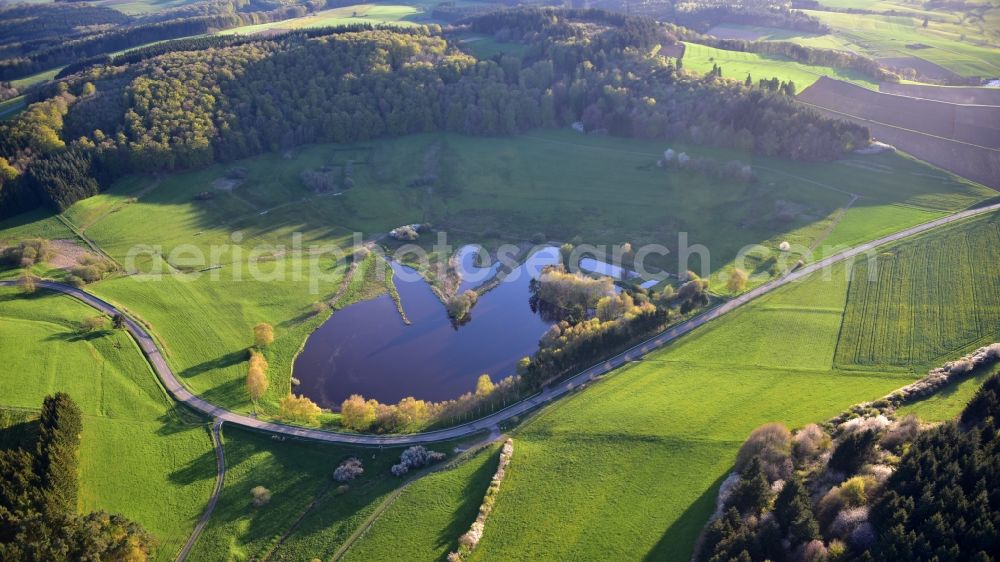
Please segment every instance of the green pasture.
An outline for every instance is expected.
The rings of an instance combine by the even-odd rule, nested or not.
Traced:
[[[878,83],[856,71],[804,64],[782,57],[765,55],[754,53],[723,50],[694,43],[686,43],[683,61],[685,69],[701,73],[709,72],[715,64],[721,67],[723,78],[743,81],[749,73],[755,84],[761,79],[768,79],[776,77],[783,81],[791,80],[795,83],[797,91],[801,91],[823,76],[853,83],[877,91]]]
[[[302,17],[279,21],[238,27],[225,30],[219,34],[243,34],[247,35],[270,30],[286,30],[368,24],[376,25],[385,24],[404,26],[415,25],[412,19],[419,17],[422,13],[419,9],[409,5],[395,4],[358,4],[319,11]]]
[[[0,351],[6,364],[0,379],[0,406],[39,409],[44,396],[65,391],[80,405],[85,417],[80,452],[80,512],[100,510],[123,514],[145,526],[158,540],[156,560],[172,560],[190,533],[209,496],[215,477],[215,461],[206,425],[174,407],[131,338],[125,332],[109,331],[79,334],[79,321],[95,314],[91,308],[65,296],[42,292],[27,297],[12,289],[0,287]]]
[[[347,551],[342,560],[351,561],[389,560],[401,552],[411,553],[417,560],[439,560],[458,548],[458,538],[467,531],[477,515],[484,494],[497,467],[498,460],[497,447],[493,446],[461,463],[455,468],[431,474],[413,483],[403,490],[400,495],[389,503],[389,507]]]

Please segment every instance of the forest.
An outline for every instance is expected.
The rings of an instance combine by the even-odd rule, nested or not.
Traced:
[[[67,394],[59,393],[45,398],[33,432],[22,427],[7,428],[3,431],[23,431],[33,434],[34,439],[22,438],[19,446],[0,450],[0,559],[12,562],[39,560],[57,561],[82,560],[145,560],[154,546],[152,537],[139,525],[121,516],[98,512],[77,516],[79,444],[84,422],[79,408]]]
[[[828,160],[869,143],[868,128],[823,117],[778,91],[679,71],[671,58],[649,54],[656,43],[676,41],[668,29],[650,20],[593,10],[571,11],[529,9],[497,12],[474,19],[469,25],[476,31],[502,35],[530,45],[525,57],[498,56],[495,60],[478,60],[459,51],[435,25],[402,30],[363,26],[292,33],[193,50],[150,51],[151,57],[132,55],[84,69],[51,86],[52,97],[34,104],[16,120],[0,124],[0,212],[9,215],[41,204],[60,210],[130,172],[187,169],[309,143],[354,141],[432,131],[451,131],[474,135],[508,135],[540,127],[561,127],[582,121],[590,132],[647,139],[679,139],[732,147],[799,160]]]

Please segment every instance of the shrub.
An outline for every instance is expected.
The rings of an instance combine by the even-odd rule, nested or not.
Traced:
[[[739,268],[735,268],[729,273],[729,277],[727,283],[727,288],[729,291],[734,293],[743,291],[747,285],[748,275],[745,270]]]
[[[73,284],[78,286],[96,282],[101,280],[109,273],[115,269],[113,263],[106,259],[88,253],[81,256],[78,260],[78,265],[70,268],[70,274],[69,279]]]
[[[880,442],[881,447],[887,450],[898,450],[905,443],[911,442],[918,436],[920,429],[920,420],[911,414],[893,424],[883,436]]]
[[[830,533],[841,538],[849,538],[852,533],[862,524],[868,521],[869,510],[868,507],[851,507],[840,511],[836,517],[830,527]]]
[[[294,422],[315,424],[322,410],[313,402],[305,396],[298,396],[291,394],[282,399],[279,405],[281,417]]]
[[[779,249],[783,252],[789,252],[791,248],[790,243],[786,241],[782,241],[779,245]]]
[[[392,466],[391,469],[392,474],[396,476],[401,476],[407,473],[411,469],[419,468],[444,458],[444,454],[436,451],[430,451],[419,445],[417,446],[412,446],[403,451],[400,457],[400,463]]]
[[[255,507],[261,507],[270,502],[272,495],[270,490],[262,486],[257,486],[251,489],[252,503]]]
[[[809,424],[797,432],[793,438],[792,443],[793,451],[794,455],[801,465],[810,461],[820,453],[828,449],[831,444],[831,437],[816,424]]]
[[[762,467],[771,482],[788,477],[791,473],[791,462],[789,456],[791,448],[791,433],[782,423],[769,423],[756,428],[750,435],[741,447],[737,457],[736,469],[740,471],[745,470],[752,458],[759,458]]]
[[[86,333],[92,332],[98,330],[103,330],[106,326],[107,318],[103,315],[97,315],[95,316],[87,317],[80,323],[80,331]]]
[[[829,468],[849,476],[857,473],[860,468],[870,459],[877,436],[876,432],[868,430],[851,433],[842,438],[833,453],[828,464]]]
[[[463,293],[452,297],[447,304],[447,310],[450,317],[456,320],[461,320],[465,319],[471,309],[479,299],[479,294],[472,290],[467,290]]]
[[[828,552],[826,547],[822,541],[817,539],[804,544],[797,549],[797,553],[796,560],[803,562],[821,562],[827,560],[828,556]]]
[[[351,457],[340,464],[335,470],[333,474],[334,480],[338,482],[348,482],[353,480],[364,472],[362,461],[355,457]]]
[[[259,348],[265,348],[272,344],[274,340],[274,329],[270,324],[262,322],[255,325],[253,329],[254,345]]]
[[[0,257],[9,265],[17,267],[27,268],[39,263],[45,262],[52,257],[52,252],[50,242],[44,239],[29,239],[21,241],[19,244],[3,249],[0,253]]]
[[[311,308],[312,314],[317,315],[325,312],[330,309],[329,305],[325,302],[321,301],[317,301],[312,304]]]
[[[351,396],[342,403],[341,408],[341,424],[346,427],[358,431],[364,431],[370,428],[376,419],[376,402],[373,400],[365,401],[364,397],[356,394]]]

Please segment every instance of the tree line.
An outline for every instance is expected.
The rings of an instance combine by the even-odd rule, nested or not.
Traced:
[[[139,525],[121,516],[100,512],[77,516],[78,484],[78,450],[83,424],[80,409],[67,394],[58,393],[44,399],[38,423],[34,447],[0,450],[0,559],[11,562],[30,561],[124,560],[145,561],[154,547],[154,539]]]
[[[41,203],[59,211],[129,172],[194,168],[306,143],[362,141],[380,137],[443,130],[478,135],[507,135],[534,128],[567,126],[583,119],[589,130],[645,139],[688,139],[704,143],[745,147],[760,153],[804,160],[831,159],[870,141],[867,128],[821,116],[779,92],[680,73],[669,58],[649,54],[666,31],[650,20],[600,12],[532,9],[492,13],[470,24],[477,30],[507,31],[530,43],[529,56],[478,60],[461,52],[436,26],[402,29],[366,28],[312,31],[195,50],[173,50],[131,63],[88,68],[53,85],[55,96],[32,105],[20,118],[0,125],[0,155],[10,167],[0,186],[0,213],[9,214]]]

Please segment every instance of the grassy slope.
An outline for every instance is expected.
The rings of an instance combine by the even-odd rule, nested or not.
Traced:
[[[75,325],[94,311],[68,297],[44,293],[25,298],[11,289],[0,289],[0,351],[6,364],[0,379],[0,405],[39,409],[43,396],[60,391],[68,392],[84,411],[84,430],[81,443],[80,510],[84,512],[100,509],[125,514],[151,531],[159,541],[157,560],[172,560],[191,530],[210,493],[215,475],[214,458],[208,433],[202,423],[192,423],[175,411],[133,341],[123,332],[108,332],[79,337]]]
[[[329,559],[350,533],[354,531],[401,480],[389,474],[389,467],[398,461],[400,449],[373,450],[290,441],[276,443],[267,436],[227,426],[224,430],[224,443],[228,468],[224,489],[212,519],[190,557],[192,561],[227,561],[257,559],[269,555],[271,560],[309,560],[313,558]],[[351,456],[358,456],[364,462],[364,474],[349,484],[349,490],[338,495],[331,475],[340,462]],[[257,508],[252,505],[250,490],[259,484],[272,491],[272,499],[267,505]],[[315,506],[292,533],[293,525],[317,497]],[[450,444],[440,444],[429,448],[451,453]]]
[[[485,491],[496,469],[498,458],[498,447],[492,447],[487,451],[482,451],[453,469],[435,473],[415,482],[404,490],[391,506],[347,552],[343,560],[352,561],[391,560],[403,551],[423,560],[444,560],[448,553],[457,549],[457,538],[466,532],[476,517]]]
[[[147,320],[164,345],[170,362],[192,389],[223,406],[245,411],[251,408],[243,386],[251,325],[264,320],[276,326],[277,340],[268,353],[271,383],[264,407],[270,409],[287,390],[293,357],[309,332],[324,319],[309,313],[311,305],[336,293],[344,271],[327,255],[316,260],[317,274],[306,259],[301,279],[254,280],[248,253],[256,244],[292,245],[292,233],[302,233],[302,244],[349,245],[353,230],[369,237],[428,217],[458,243],[498,237],[524,241],[543,228],[548,239],[568,240],[577,236],[593,244],[662,243],[673,252],[659,264],[676,271],[678,232],[688,232],[691,244],[703,244],[711,250],[711,271],[724,271],[744,244],[760,243],[774,250],[783,239],[804,246],[829,244],[851,245],[982,201],[994,193],[899,155],[856,157],[828,164],[801,164],[706,148],[676,147],[722,160],[737,158],[752,162],[761,181],[747,187],[688,174],[669,174],[655,167],[655,160],[668,144],[582,135],[565,131],[536,131],[510,140],[427,134],[350,146],[320,145],[298,149],[290,160],[272,153],[238,163],[249,170],[247,181],[230,194],[215,189],[211,183],[226,174],[229,164],[154,179],[138,177],[123,180],[101,195],[76,203],[65,215],[129,270],[164,272],[121,277],[95,284],[89,289]],[[301,170],[354,160],[356,187],[340,197],[317,196],[300,185]],[[67,236],[67,231],[57,220],[38,214],[6,222],[0,240],[35,235]],[[405,186],[413,177],[423,174],[427,156],[436,145],[443,155],[437,171],[450,179],[449,188],[429,199],[424,191]],[[214,247],[223,268],[199,274],[178,274],[176,267],[193,272],[205,264],[183,262],[181,250],[197,250],[210,257]],[[839,209],[849,201],[848,191],[863,195],[838,223]],[[155,251],[129,260],[131,250],[155,244]],[[284,263],[279,260],[255,264],[265,273]],[[790,222],[777,215],[790,205],[797,213]],[[242,238],[242,255],[233,248],[233,233]],[[194,200],[201,191],[215,194],[209,201]],[[619,196],[607,198],[610,185]]]
[[[711,70],[714,64],[720,65],[724,77],[743,81],[749,73],[754,81],[776,77],[783,81],[792,80],[800,91],[811,85],[822,76],[826,76],[856,84],[871,89],[877,90],[878,83],[856,71],[842,70],[826,66],[818,66],[803,64],[786,58],[750,53],[724,50],[693,43],[686,43],[683,61],[685,69],[701,73],[705,73]]]

